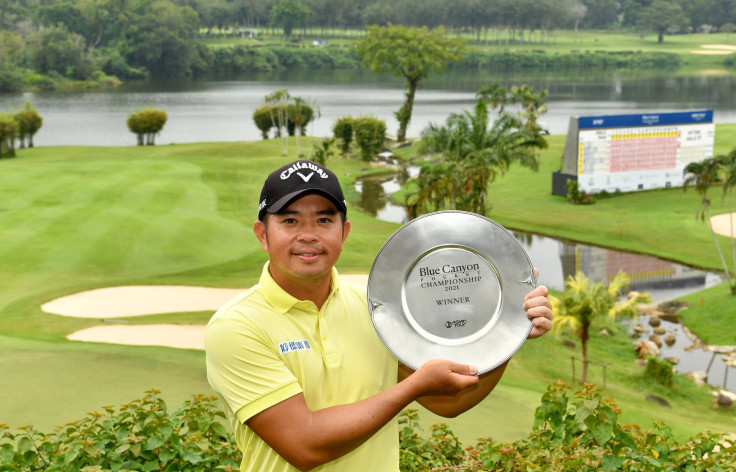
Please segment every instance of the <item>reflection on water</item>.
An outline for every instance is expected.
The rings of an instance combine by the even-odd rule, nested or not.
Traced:
[[[662,344],[660,358],[676,358],[680,361],[675,367],[678,372],[683,374],[689,372],[702,371],[707,373],[707,383],[715,387],[721,387],[736,393],[736,372],[732,368],[730,373],[729,369],[723,360],[723,355],[706,350],[700,345],[695,344],[687,335],[683,326],[677,322],[661,319],[661,326],[667,333],[671,333],[676,337],[673,345]],[[653,330],[648,323],[650,316],[643,316],[638,318],[635,324],[647,330],[641,333],[639,339],[644,340],[648,339]],[[658,336],[663,339],[665,335]]]
[[[593,282],[610,282],[620,269],[624,270],[631,278],[630,289],[650,293],[655,301],[666,301],[716,285],[723,281],[719,275],[650,256],[628,253],[517,231],[512,232],[529,256],[534,266],[540,269],[540,283],[556,290],[563,290],[565,279],[580,270]],[[361,196],[359,207],[378,219],[399,223],[408,222],[406,209],[389,201],[389,195],[402,187],[408,178],[418,175],[419,168],[412,167],[396,175],[359,179],[355,187]]]

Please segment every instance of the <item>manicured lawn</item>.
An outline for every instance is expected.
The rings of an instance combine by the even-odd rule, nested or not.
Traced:
[[[295,157],[280,157],[278,141],[176,145],[139,148],[51,147],[20,151],[17,158],[0,160],[0,334],[0,398],[0,422],[15,427],[30,423],[45,431],[109,404],[120,404],[142,396],[145,389],[158,388],[172,409],[191,394],[210,393],[204,377],[204,357],[201,351],[70,342],[64,336],[77,330],[99,324],[100,320],[67,318],[41,312],[40,304],[57,297],[96,287],[136,284],[179,284],[245,288],[256,280],[266,256],[251,233],[260,188],[267,171]],[[492,218],[511,227],[660,255],[706,267],[718,267],[706,228],[692,218],[699,199],[695,193],[673,190],[612,198],[583,208],[550,195],[551,171],[557,169],[564,138],[553,136],[538,174],[517,167],[491,185]],[[680,379],[671,390],[644,381],[626,333],[619,333],[609,340],[593,335],[590,358],[609,363],[607,391],[623,405],[625,421],[649,426],[655,419],[663,419],[684,437],[707,428],[734,431],[734,415],[711,410],[709,393]],[[514,358],[501,385],[483,405],[449,424],[466,444],[482,435],[512,440],[529,432],[533,414],[546,385],[559,379],[570,382],[570,356],[576,353],[549,336],[526,344]],[[354,226],[338,267],[343,272],[367,272],[380,246],[399,225],[377,221],[352,207],[348,215]],[[351,184],[355,177],[372,170],[367,163],[337,158],[329,166],[341,177],[349,202],[357,198]],[[210,312],[142,316],[133,322],[205,323]],[[675,408],[665,409],[644,401],[646,392],[665,397]],[[724,137],[733,138],[734,126],[718,127],[718,149],[730,149]],[[601,382],[600,372],[591,369],[591,380]]]

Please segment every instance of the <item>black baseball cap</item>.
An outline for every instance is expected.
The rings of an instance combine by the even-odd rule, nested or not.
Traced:
[[[285,165],[274,171],[268,176],[263,186],[259,200],[258,219],[262,221],[267,212],[273,214],[282,211],[296,198],[306,193],[318,193],[331,200],[336,206],[339,211],[346,214],[347,210],[345,199],[337,177],[333,172],[317,163],[307,160],[298,160]]]

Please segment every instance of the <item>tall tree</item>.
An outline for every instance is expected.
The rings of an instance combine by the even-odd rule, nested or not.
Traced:
[[[656,31],[658,36],[658,43],[663,42],[664,33],[668,31],[680,31],[686,28],[688,20],[681,6],[675,2],[664,0],[655,0],[652,4],[642,10],[637,19],[637,26],[641,29],[652,29]]]
[[[726,261],[711,222],[710,213],[711,201],[707,193],[710,187],[719,183],[722,169],[722,162],[724,158],[709,158],[701,161],[688,163],[683,171],[685,178],[683,184],[683,189],[685,192],[690,185],[694,186],[697,193],[701,195],[701,200],[700,205],[696,211],[695,217],[707,222],[727,279],[732,293],[736,294],[736,282],[732,282],[732,278]],[[729,180],[734,177],[728,175]],[[730,191],[731,184],[727,186]]]
[[[736,189],[736,147],[727,155],[717,156],[723,172],[723,188],[722,199],[728,197],[729,207],[730,238],[732,262],[734,269],[736,273],[736,236],[734,233],[734,209],[733,207],[734,189]],[[736,296],[736,280],[729,279],[729,284],[732,294]]]
[[[464,58],[465,48],[465,39],[460,37],[448,38],[443,27],[430,30],[426,27],[414,28],[390,24],[386,27],[367,26],[368,35],[357,43],[356,52],[362,59],[362,64],[376,73],[388,73],[405,78],[405,97],[404,104],[395,114],[399,124],[397,135],[398,142],[405,141],[407,128],[411,119],[415,95],[420,83],[433,72],[443,72],[453,63],[458,63]]]
[[[555,316],[553,322],[553,331],[557,333],[570,329],[581,342],[582,369],[580,382],[584,384],[587,380],[588,366],[588,342],[590,338],[590,330],[593,322],[606,320],[610,323],[620,316],[635,316],[637,304],[651,299],[647,293],[639,294],[623,302],[617,302],[629,285],[629,278],[623,271],[619,271],[607,287],[603,282],[593,283],[581,272],[567,278],[565,282],[565,291],[558,297],[550,296]]]
[[[291,36],[293,29],[299,26],[305,26],[309,20],[310,14],[309,9],[297,0],[280,0],[271,11],[270,18],[272,25],[282,27],[284,34],[287,38]]]

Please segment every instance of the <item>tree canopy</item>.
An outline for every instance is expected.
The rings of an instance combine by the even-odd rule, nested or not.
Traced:
[[[426,27],[416,28],[394,25],[383,26],[367,26],[368,35],[356,45],[356,52],[362,59],[362,64],[376,73],[390,73],[404,78],[406,91],[404,104],[395,114],[399,124],[397,135],[398,141],[405,141],[406,131],[411,118],[415,94],[422,80],[426,78],[433,72],[438,73],[447,70],[451,64],[459,62],[463,59],[465,51],[465,39],[458,37],[448,37],[443,27],[430,30]]]

